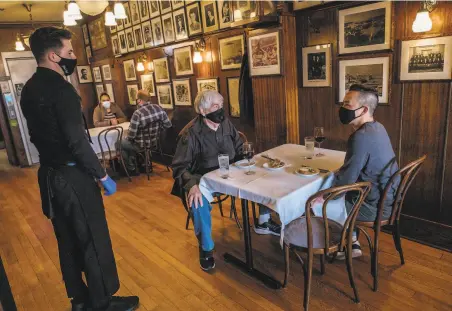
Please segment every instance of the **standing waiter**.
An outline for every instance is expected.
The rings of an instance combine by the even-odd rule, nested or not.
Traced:
[[[73,74],[77,61],[71,42],[71,33],[67,30],[51,27],[44,27],[35,31],[30,38],[30,46],[38,65],[37,71],[26,84],[22,92],[21,107],[27,121],[31,141],[39,151],[41,164],[38,175],[43,211],[46,216],[52,220],[58,243],[61,269],[68,296],[72,301],[72,311],[90,310],[127,311],[135,310],[138,305],[138,297],[111,297],[119,288],[119,281],[101,194],[97,181],[101,182],[107,196],[116,192],[116,184],[106,173],[100,164],[88,140],[86,129],[86,122],[81,111],[81,99],[71,84],[66,81],[64,77]],[[81,278],[84,271],[87,284]]]

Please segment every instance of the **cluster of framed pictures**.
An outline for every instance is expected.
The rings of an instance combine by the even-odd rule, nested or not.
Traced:
[[[108,93],[112,102],[114,102],[115,98],[113,88],[113,84],[105,82],[105,90],[104,88],[104,84],[101,84],[105,81],[112,81],[112,75],[110,65],[104,65],[100,67],[93,67],[91,72],[91,67],[87,65],[83,65],[81,66],[77,66],[77,72],[79,83],[83,84],[88,83],[102,83],[100,84],[95,84],[97,99],[99,99],[101,94],[104,92]]]
[[[347,9],[339,11],[339,35],[338,54],[343,55],[347,54],[386,50],[381,57],[374,57],[358,56],[353,59],[339,59],[339,100],[341,101],[349,87],[353,84],[361,84],[376,90],[379,96],[379,104],[389,104],[391,45],[391,2],[380,2]],[[400,81],[437,80],[452,80],[452,36],[416,40],[402,41],[401,45],[400,66]],[[303,78],[303,87],[326,87],[332,85],[331,44],[326,44],[302,48]]]

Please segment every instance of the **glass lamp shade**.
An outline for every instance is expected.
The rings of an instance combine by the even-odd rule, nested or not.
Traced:
[[[417,13],[415,21],[413,23],[412,28],[413,32],[417,33],[430,31],[432,28],[432,20],[430,19],[429,12],[426,10],[421,10]]]
[[[203,59],[200,52],[199,51],[195,51],[194,54],[193,59],[193,63],[202,63]]]
[[[74,20],[78,20],[82,19],[82,16],[78,5],[74,2],[70,2],[68,6],[68,17]]]
[[[83,1],[79,0],[77,2],[79,7],[82,12],[86,14],[91,16],[95,16],[100,14],[106,9],[108,5],[108,1],[101,0],[93,1],[81,0]]]
[[[144,71],[145,70],[143,62],[142,63],[141,61],[137,63],[137,71],[140,72]]]
[[[21,40],[19,39],[21,38],[17,38],[17,40],[15,44],[15,50],[18,51],[24,51],[25,49],[25,48]]]
[[[68,11],[64,11],[64,25],[67,26],[73,26],[77,25],[76,21],[68,16],[69,14],[69,12]]]
[[[118,2],[114,4],[114,15],[116,19],[126,19],[127,17],[125,10],[125,9],[122,3]]]
[[[109,11],[105,13],[105,26],[115,26],[117,25],[114,13]]]

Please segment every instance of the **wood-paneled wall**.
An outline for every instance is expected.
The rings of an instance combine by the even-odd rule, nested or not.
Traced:
[[[450,119],[452,83],[439,81],[400,82],[398,76],[400,64],[400,55],[401,41],[422,38],[452,35],[452,2],[439,2],[435,10],[430,14],[433,22],[433,28],[430,32],[418,34],[412,33],[412,24],[421,3],[404,1],[392,3],[392,50],[343,56],[338,55],[338,10],[363,4],[361,3],[343,3],[297,12],[297,41],[299,82],[300,138],[312,135],[314,126],[325,126],[327,140],[323,145],[328,148],[345,150],[346,142],[352,129],[341,124],[338,119],[338,66],[339,60],[369,57],[390,56],[390,95],[389,105],[381,105],[376,112],[376,119],[386,127],[401,167],[424,154],[428,154],[428,159],[413,184],[407,196],[403,212],[408,215],[440,223],[452,225],[452,139],[450,135],[452,127]],[[332,43],[332,87],[324,88],[303,88],[301,84],[302,78],[301,67],[301,47],[326,43]],[[314,26],[319,28],[318,34],[308,24],[308,17]]]

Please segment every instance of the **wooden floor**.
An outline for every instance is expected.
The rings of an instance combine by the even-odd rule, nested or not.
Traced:
[[[191,226],[187,232],[184,227],[186,215],[178,199],[169,195],[171,184],[171,177],[164,167],[157,166],[150,182],[143,176],[133,179],[132,184],[122,179],[118,184],[118,193],[110,198],[105,198],[106,211],[121,282],[120,295],[134,294],[140,296],[142,310],[300,310],[302,303],[303,278],[300,266],[293,261],[289,287],[278,291],[270,290],[255,280],[241,273],[234,267],[224,262],[221,255],[227,250],[239,255],[244,254],[241,234],[233,221],[227,217],[221,218],[218,210],[213,211],[214,238],[216,242],[217,269],[214,273],[208,274],[201,271],[198,264],[198,245]],[[318,273],[319,264],[315,263],[310,308],[317,310],[452,310],[452,254],[404,240],[406,263],[402,268],[390,236],[383,234],[381,245],[380,290],[376,294],[370,288],[372,281],[369,271],[369,255],[365,247],[363,257],[354,261],[357,282],[361,298],[361,304],[354,304],[351,300],[352,291],[348,282],[345,264],[341,262],[326,265],[326,274],[322,277]],[[36,179],[36,168],[14,169],[4,164],[5,156],[0,151],[0,254],[3,259],[18,309],[29,311],[70,310],[59,268],[56,240],[50,222],[42,215]],[[283,259],[278,238],[253,235],[254,258],[258,268],[272,274],[279,279],[283,279]],[[229,207],[225,207],[225,214],[229,215]]]

